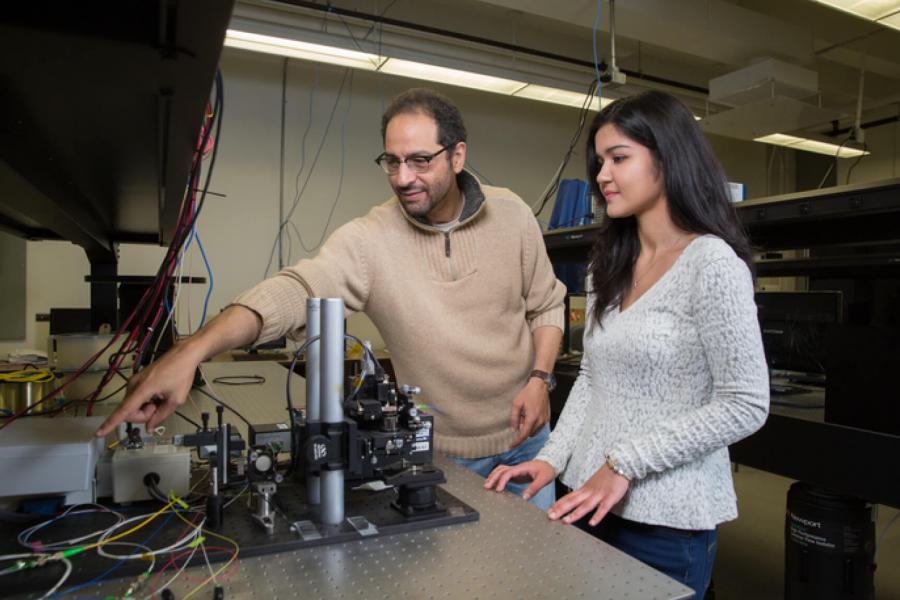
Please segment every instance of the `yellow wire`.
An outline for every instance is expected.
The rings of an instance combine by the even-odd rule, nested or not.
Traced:
[[[152,521],[160,515],[168,510],[181,501],[181,498],[175,498],[159,510],[137,525],[126,531],[101,541],[83,547],[83,551],[85,551],[98,547],[127,536],[142,528]]]
[[[56,379],[51,371],[44,369],[28,369],[4,373],[0,373],[0,381],[19,383],[42,383],[54,381]]]
[[[229,537],[219,534],[207,529],[205,534],[219,538],[229,543],[234,547],[235,551],[229,559],[216,571],[187,594],[182,600],[186,600],[198,592],[216,577],[225,571],[236,559],[239,553],[239,544]],[[189,525],[196,528],[197,526],[183,517],[180,513],[176,512],[176,516]]]

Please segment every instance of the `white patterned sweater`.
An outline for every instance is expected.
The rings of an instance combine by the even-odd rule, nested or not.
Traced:
[[[577,489],[602,467],[607,457],[632,481],[628,493],[611,511],[628,520],[683,529],[709,529],[738,516],[727,446],[758,430],[767,418],[769,398],[768,376],[755,304],[752,278],[746,265],[722,239],[709,235],[694,239],[665,274],[627,310],[608,309],[601,328],[595,325],[586,328],[582,365],[555,430],[537,458],[551,464],[566,486]],[[586,315],[592,314],[594,297],[588,294]]]

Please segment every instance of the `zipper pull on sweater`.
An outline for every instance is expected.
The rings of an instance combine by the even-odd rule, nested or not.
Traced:
[[[448,231],[449,232],[444,232],[445,244],[445,256],[449,258],[451,255],[450,236],[450,232]]]

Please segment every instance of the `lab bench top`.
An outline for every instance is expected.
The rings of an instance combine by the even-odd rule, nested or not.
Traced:
[[[692,597],[690,589],[576,528],[549,521],[544,512],[513,495],[484,491],[481,478],[438,454],[434,463],[445,472],[447,483],[441,487],[480,512],[478,521],[240,559],[237,567],[220,580],[227,599],[272,598],[536,598],[678,599]],[[275,363],[256,362],[252,363],[204,363],[203,370],[218,397],[254,423],[272,423],[286,420],[285,400],[286,368]],[[192,567],[170,587],[177,599],[186,596],[208,573],[205,566]],[[101,598],[122,593],[131,579],[122,579],[79,590],[80,597]],[[198,420],[201,411],[214,412],[214,403],[195,391],[180,412]],[[260,375],[266,382],[241,386],[215,383],[216,378],[234,375]],[[305,394],[303,379],[295,375],[291,380],[295,405],[302,405]],[[191,425],[174,417],[167,424],[171,433],[192,431]],[[209,586],[194,597],[211,597],[213,589]],[[228,419],[245,434],[245,425],[236,418]]]

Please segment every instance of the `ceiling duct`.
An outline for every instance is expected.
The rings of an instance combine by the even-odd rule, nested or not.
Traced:
[[[817,72],[778,60],[769,58],[755,63],[739,70],[709,80],[709,96],[711,101],[736,106],[780,96],[798,99],[806,99],[818,95],[818,76]]]
[[[802,67],[769,58],[755,63],[747,67],[710,80],[709,85],[711,101],[733,107],[702,119],[700,123],[704,130],[710,133],[750,140],[772,134],[798,131],[845,117],[841,112],[821,107],[819,103],[818,74]]]

